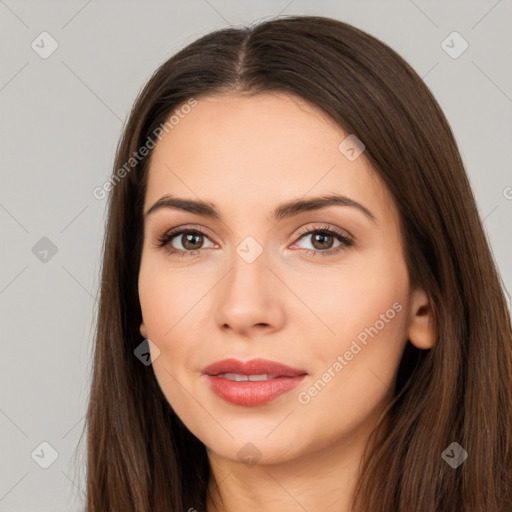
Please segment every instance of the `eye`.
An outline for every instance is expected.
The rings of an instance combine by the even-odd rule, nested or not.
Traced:
[[[332,255],[352,246],[354,243],[353,239],[340,230],[323,226],[315,226],[312,228],[306,229],[299,232],[299,241],[305,239],[310,238],[313,249],[305,249],[309,255],[315,256],[320,253],[323,256]],[[338,245],[334,245],[336,241],[338,241]]]
[[[204,239],[209,240],[209,239],[205,233],[198,229],[182,229],[169,232],[158,238],[158,247],[166,247],[167,252],[170,254],[177,254],[180,256],[196,256],[204,246]],[[210,241],[212,245],[209,247],[216,246]]]
[[[168,254],[182,257],[199,255],[202,250],[206,248],[211,248],[216,246],[203,231],[197,228],[189,228],[187,229],[174,229],[158,238],[157,247],[161,248],[165,247]],[[310,238],[313,249],[303,248],[309,255],[315,256],[320,253],[323,256],[332,255],[354,245],[354,240],[347,234],[338,229],[322,225],[301,230],[298,234],[299,238],[297,243],[304,239]],[[210,245],[205,247],[204,241],[209,240]],[[338,245],[334,244],[338,241]]]

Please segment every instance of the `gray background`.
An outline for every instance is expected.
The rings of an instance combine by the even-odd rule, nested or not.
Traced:
[[[512,245],[510,234],[512,207],[511,143],[512,139],[512,57],[512,1],[323,1],[260,1],[196,0],[187,2],[74,0],[66,2],[0,0],[1,73],[0,80],[2,185],[0,195],[0,221],[2,237],[0,296],[2,335],[0,366],[0,511],[78,511],[83,503],[84,467],[75,468],[73,456],[82,428],[88,393],[93,331],[106,200],[95,200],[91,191],[109,179],[116,145],[135,96],[154,70],[176,51],[211,30],[283,14],[315,14],[333,17],[351,23],[387,43],[408,61],[425,80],[442,107],[454,131],[505,286],[512,291]],[[470,44],[457,59],[448,55],[441,43],[455,30]],[[51,48],[45,30],[58,42],[58,49],[45,60],[31,47],[33,40],[40,52]],[[59,456],[46,470],[39,465],[52,462],[52,449],[40,443],[47,441]],[[449,38],[447,43],[459,52],[461,40]]]

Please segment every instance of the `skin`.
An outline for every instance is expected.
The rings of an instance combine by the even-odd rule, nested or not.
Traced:
[[[211,492],[223,498],[225,508],[216,508],[209,499],[208,510],[293,511],[301,509],[321,511],[349,511],[364,446],[383,409],[390,401],[401,355],[408,339],[422,350],[435,344],[429,299],[421,287],[412,288],[404,258],[397,207],[363,152],[352,162],[337,149],[347,134],[316,107],[290,94],[265,93],[250,97],[231,94],[198,98],[198,103],[156,146],[151,160],[144,209],[145,213],[163,194],[211,202],[221,211],[222,221],[166,207],[145,217],[144,240],[138,287],[143,320],[140,333],[161,350],[152,367],[166,399],[192,433],[206,445],[212,469]],[[213,393],[201,377],[201,370],[212,362],[231,357],[243,360],[262,357],[307,370],[306,382],[266,405],[254,407],[230,405]],[[277,222],[269,216],[279,204],[290,200],[314,197],[334,192],[348,197],[371,210],[376,222],[352,206],[332,206],[316,211],[303,212]],[[397,302],[403,307],[358,352],[338,373],[331,369],[360,333],[377,322]],[[187,244],[187,238],[179,234],[172,242],[175,250],[201,248],[197,255],[174,256],[156,245],[158,238],[177,226],[203,228],[207,234]],[[341,245],[336,237],[315,243],[315,233],[297,236],[300,228],[310,229],[335,227],[352,236],[355,244],[327,257],[319,253]],[[263,252],[253,263],[247,263],[235,249],[248,236],[255,238]],[[297,399],[330,369],[335,376],[305,405]],[[250,441],[257,448],[260,459],[254,465],[247,464],[236,454]]]

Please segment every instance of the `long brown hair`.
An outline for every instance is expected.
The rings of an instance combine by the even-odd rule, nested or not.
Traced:
[[[143,238],[143,206],[150,152],[143,158],[130,161],[179,107],[206,95],[236,92],[251,95],[270,90],[295,94],[321,108],[348,133],[355,134],[365,144],[365,153],[391,192],[399,211],[406,259],[412,283],[420,283],[431,299],[438,341],[432,349],[420,351],[408,343],[399,368],[394,400],[386,411],[386,434],[365,456],[353,511],[370,512],[495,512],[512,509],[512,328],[502,286],[483,228],[452,131],[436,100],[416,72],[392,48],[349,24],[318,16],[288,16],[263,22],[250,27],[222,29],[203,36],[174,55],[155,72],[136,100],[119,145],[111,182],[101,190],[110,191],[103,257],[102,274],[90,399],[85,426],[87,433],[87,512],[162,512],[204,509],[210,471],[204,445],[182,424],[160,390],[153,371],[133,354],[142,341],[138,328],[142,320],[137,285]],[[468,453],[468,459],[454,469],[440,455],[455,441]]]

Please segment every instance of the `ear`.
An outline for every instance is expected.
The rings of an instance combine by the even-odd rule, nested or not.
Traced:
[[[435,344],[437,335],[435,331],[433,313],[430,301],[428,296],[423,289],[417,288],[411,293],[410,308],[410,315],[408,331],[408,339],[416,348],[424,350],[432,348]]]
[[[145,325],[143,321],[140,326],[140,332],[141,336],[145,339],[147,339],[147,330]]]

